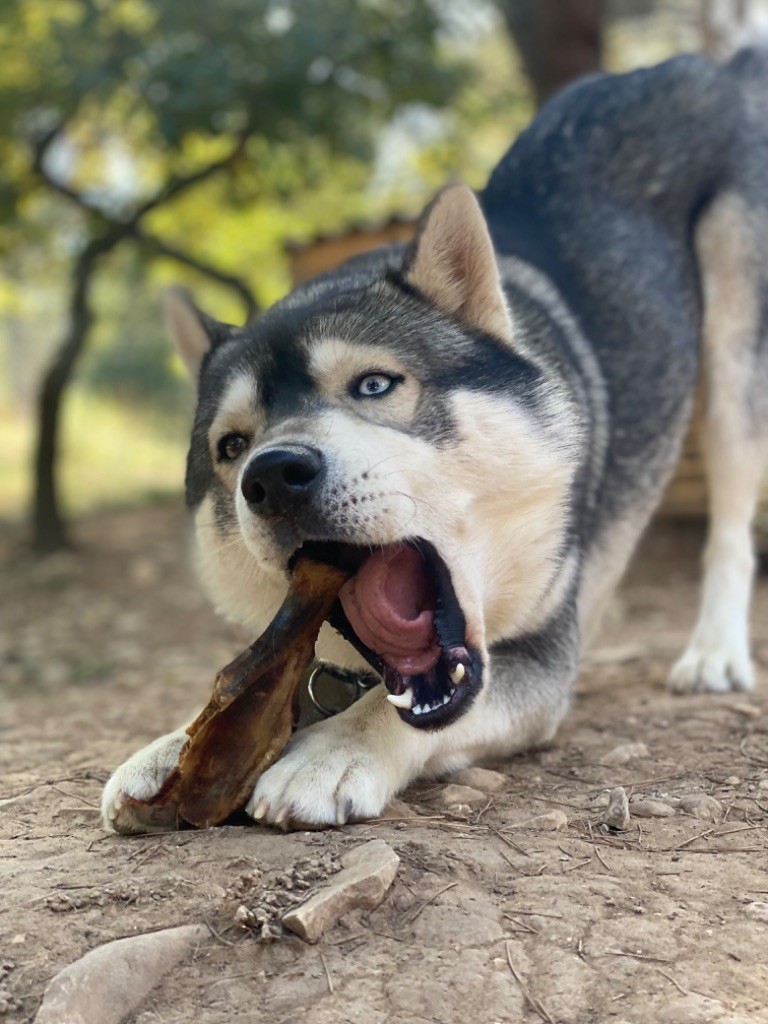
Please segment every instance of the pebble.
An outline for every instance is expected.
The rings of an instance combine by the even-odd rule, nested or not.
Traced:
[[[761,779],[757,787],[761,790],[768,790],[768,779]]]
[[[629,804],[626,792],[623,787],[617,787],[610,790],[608,795],[609,799],[608,805],[603,814],[601,819],[604,824],[611,828],[619,830],[623,830],[628,827],[630,820]]]
[[[768,903],[764,902],[751,902],[745,906],[745,913],[752,918],[761,922],[768,923]]]
[[[451,777],[454,782],[479,790],[487,794],[496,793],[505,789],[509,781],[506,775],[499,772],[477,767],[470,767],[456,773]]]
[[[673,808],[668,804],[656,799],[642,799],[632,803],[631,807],[631,811],[634,816],[647,818],[654,817],[667,817],[674,814]]]
[[[448,809],[460,804],[470,806],[487,803],[488,797],[487,793],[472,787],[456,784],[449,784],[444,786],[435,799],[435,803],[440,807]]]
[[[705,794],[693,794],[680,797],[679,808],[685,813],[704,821],[715,822],[721,820],[723,813],[722,805],[717,799]]]
[[[733,787],[741,785],[741,778],[737,776],[733,775],[726,778],[725,781],[725,785],[731,786]]]
[[[308,942],[314,943],[345,914],[355,909],[374,910],[383,900],[395,877],[400,859],[393,849],[382,840],[373,840],[354,849],[341,858],[343,868],[326,884],[318,888],[306,902],[288,912],[282,919],[284,926]]]
[[[392,799],[379,817],[386,820],[418,817],[417,812],[410,805],[399,799]]]
[[[763,712],[760,706],[754,704],[743,702],[728,705],[733,711],[750,718],[758,718],[762,717]]]
[[[568,820],[565,814],[559,810],[555,810],[536,816],[522,823],[526,827],[533,828],[542,831],[560,831],[566,829],[568,824]]]
[[[618,766],[627,764],[630,760],[649,757],[650,755],[648,748],[643,742],[636,743],[627,743],[618,745],[602,757],[601,763],[610,766]]]
[[[96,948],[58,972],[47,985],[42,1004],[35,1019],[35,1024],[117,1024],[130,1016],[165,974],[174,967],[210,934],[204,925],[188,925],[112,941]]]

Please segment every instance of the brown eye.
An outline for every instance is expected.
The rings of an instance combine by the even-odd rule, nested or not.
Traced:
[[[224,436],[218,443],[218,456],[221,461],[235,461],[246,449],[248,445],[248,438],[240,434],[233,433]]]

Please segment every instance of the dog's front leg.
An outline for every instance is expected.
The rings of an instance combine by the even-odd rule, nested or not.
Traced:
[[[162,736],[137,752],[116,769],[106,784],[102,797],[102,818],[105,829],[125,834],[138,834],[165,829],[167,825],[153,823],[145,813],[139,814],[131,800],[147,801],[156,796],[168,776],[178,763],[181,750],[189,737],[185,727]]]
[[[484,688],[468,711],[451,725],[435,730],[418,729],[402,721],[381,684],[340,715],[297,732],[280,760],[260,778],[246,809],[255,819],[284,827],[328,825],[379,816],[393,796],[420,776],[435,776],[485,758],[508,755],[551,739],[566,710],[578,654],[577,632],[570,615],[566,627],[562,622],[538,636],[507,644],[491,661]]]

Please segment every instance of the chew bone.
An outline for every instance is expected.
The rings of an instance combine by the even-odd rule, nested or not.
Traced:
[[[292,732],[294,694],[312,659],[317,635],[349,573],[343,569],[301,557],[294,566],[289,593],[263,636],[217,674],[211,698],[197,719],[188,728],[189,740],[182,749],[178,767],[173,770],[155,797],[148,801],[131,800],[135,813],[153,827],[173,827],[180,819],[202,828],[217,824],[245,805],[257,778],[278,759]]]

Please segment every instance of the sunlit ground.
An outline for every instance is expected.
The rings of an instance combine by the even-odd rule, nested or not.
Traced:
[[[181,417],[165,418],[134,406],[129,406],[73,388],[66,399],[62,452],[59,465],[64,509],[68,515],[78,515],[101,507],[127,505],[180,492],[182,488],[189,427]],[[34,424],[30,411],[15,409],[7,404],[0,407],[0,520],[18,522],[26,514],[30,499],[30,468],[33,456]]]

